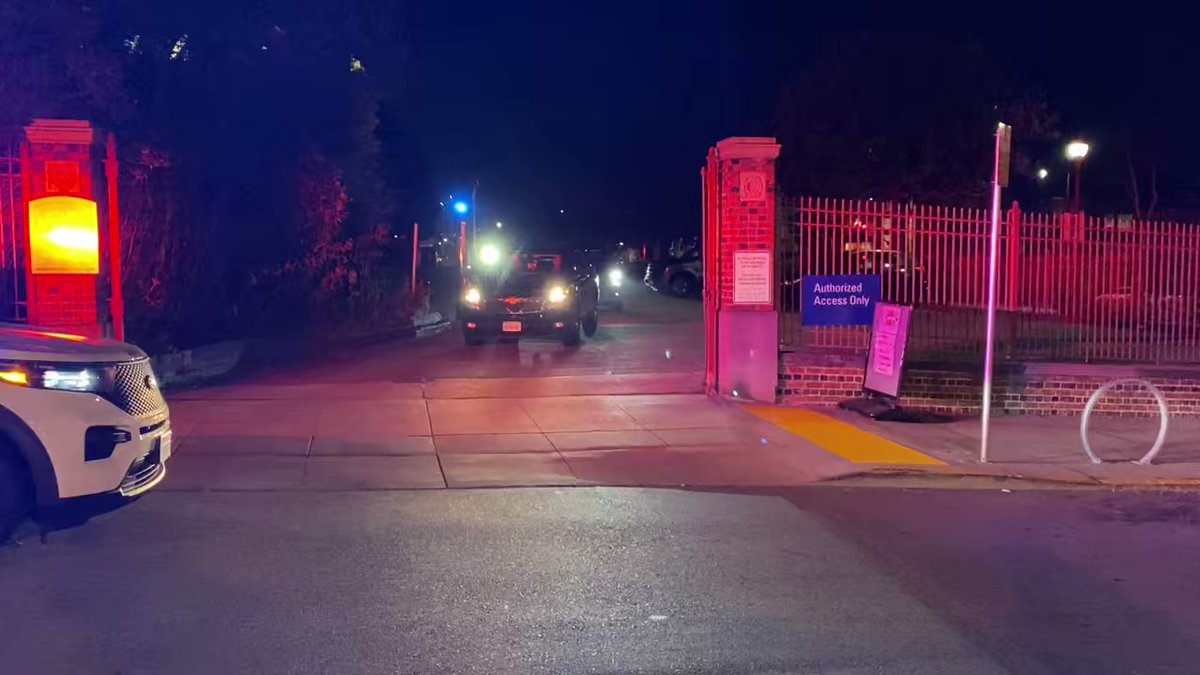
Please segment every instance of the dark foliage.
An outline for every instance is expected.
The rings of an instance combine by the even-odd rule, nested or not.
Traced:
[[[402,256],[389,255],[396,191],[382,172],[377,81],[397,73],[381,45],[390,39],[379,3],[259,2],[152,3],[111,0],[85,3],[11,0],[0,7],[0,94],[6,101],[3,123],[20,124],[34,117],[76,117],[118,132],[122,165],[122,219],[129,334],[152,348],[184,346],[224,337],[336,326],[359,321],[401,321],[404,313]]]

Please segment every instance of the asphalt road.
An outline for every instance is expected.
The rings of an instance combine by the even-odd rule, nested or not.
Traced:
[[[1020,491],[1011,493],[817,487],[766,494],[737,494],[635,489],[525,489],[453,491],[158,493],[77,527],[0,549],[0,669],[4,673],[910,673],[1194,673],[1200,654],[1200,494]]]
[[[322,360],[253,375],[254,383],[264,384],[350,383],[372,381],[414,382],[448,378],[491,378],[599,375],[668,372],[702,372],[704,365],[702,309],[698,300],[667,297],[633,284],[624,293],[625,311],[601,310],[599,331],[576,348],[567,348],[555,340],[534,338],[489,343],[478,347],[466,347],[457,325],[445,333],[416,341],[383,344],[330,354]]]

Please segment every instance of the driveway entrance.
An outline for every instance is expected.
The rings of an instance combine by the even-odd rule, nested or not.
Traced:
[[[504,379],[589,377],[602,394],[604,376],[662,374],[682,383],[694,380],[693,384],[673,389],[676,393],[703,392],[704,345],[700,302],[666,296],[638,287],[626,291],[625,312],[601,312],[599,332],[575,348],[567,348],[553,340],[525,339],[520,341],[492,343],[472,347],[465,344],[456,326],[441,335],[409,342],[399,342],[332,354],[321,363],[308,363],[255,377],[244,385],[278,385],[348,383],[432,383],[448,379],[500,380]],[[635,393],[624,389],[618,393]]]
[[[181,393],[172,399],[172,419],[180,442],[165,488],[186,490],[393,489],[464,487],[605,485],[753,485],[806,483],[845,469],[840,460],[727,403],[710,399],[703,392],[703,333],[698,302],[666,297],[647,291],[630,300],[628,313],[603,318],[597,337],[572,350],[554,342],[523,342],[467,346],[455,330],[427,339],[332,355],[320,363],[298,364],[230,385]]]

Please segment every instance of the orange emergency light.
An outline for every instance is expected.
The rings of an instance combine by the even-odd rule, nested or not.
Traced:
[[[32,200],[29,205],[30,249],[30,263],[32,274],[99,274],[99,236],[97,203],[91,200],[68,196],[54,196]]]

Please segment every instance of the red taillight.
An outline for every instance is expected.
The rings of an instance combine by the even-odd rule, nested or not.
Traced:
[[[472,330],[473,330],[477,328],[477,324],[474,322],[468,322],[466,325],[467,329]]]

